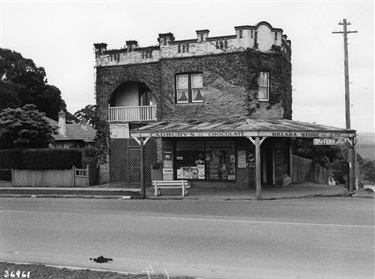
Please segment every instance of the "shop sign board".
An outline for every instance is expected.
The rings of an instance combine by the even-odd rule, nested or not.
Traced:
[[[234,141],[207,141],[206,144],[206,149],[209,150],[233,150],[235,149],[235,145]]]
[[[177,169],[177,178],[180,179],[205,179],[205,166],[203,165],[197,165],[199,166],[186,167],[182,167],[179,169]]]
[[[172,165],[172,160],[163,160],[163,168],[169,169],[167,168],[172,168],[173,164]]]
[[[238,168],[246,168],[247,163],[246,160],[246,150],[238,150]]]
[[[344,134],[337,132],[265,132],[260,134],[262,134],[262,136],[281,137],[286,137],[305,138],[341,138],[346,136],[346,134]]]
[[[163,168],[163,174],[173,174],[173,168]]]
[[[204,150],[204,142],[202,141],[178,141],[176,147],[177,151],[186,150]]]
[[[354,137],[356,134],[351,134],[336,132],[309,132],[287,131],[212,131],[190,132],[172,132],[156,132],[144,133],[149,137],[166,137],[183,138],[206,137],[218,137],[216,138],[225,137],[252,137],[256,136],[267,137],[277,137],[300,138],[347,138]]]
[[[163,180],[167,180],[168,181],[173,180],[173,168],[163,168]]]
[[[316,145],[343,145],[347,143],[347,142],[351,143],[350,140],[351,139],[339,138],[325,138],[317,139],[315,138],[313,142],[315,146]]]
[[[162,132],[150,133],[150,137],[242,137],[246,136],[244,131],[215,131],[209,132],[205,131],[207,132]]]

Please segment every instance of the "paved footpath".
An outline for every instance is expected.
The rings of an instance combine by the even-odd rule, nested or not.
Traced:
[[[90,187],[53,187],[8,187],[10,185],[0,184],[0,197],[22,197],[43,198],[47,197],[52,198],[87,198],[126,199],[140,199],[140,188],[126,188],[114,187],[110,184],[98,185]],[[333,186],[316,184],[307,182],[305,183],[294,184],[279,188],[268,186],[262,186],[262,200],[269,200],[295,198],[328,197],[374,198],[374,191],[367,189],[368,190],[361,189],[351,194],[343,185],[337,185]],[[155,197],[153,188],[149,187],[146,192],[147,199],[156,199],[160,200],[171,199],[201,200],[204,201],[233,201],[256,200],[255,189],[251,188],[236,189],[204,188],[190,188],[188,196],[182,197],[181,190],[175,189],[164,189],[161,196]]]

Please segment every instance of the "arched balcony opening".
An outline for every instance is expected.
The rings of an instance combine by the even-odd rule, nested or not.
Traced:
[[[109,103],[109,122],[125,123],[130,122],[141,122],[156,121],[156,104],[155,99],[151,91],[144,83],[131,81],[120,84],[115,90],[114,90],[110,98]]]

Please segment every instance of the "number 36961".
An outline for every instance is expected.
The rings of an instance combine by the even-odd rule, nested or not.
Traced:
[[[3,278],[30,278],[30,271],[21,271],[19,270],[15,271],[11,271],[5,270],[3,276]]]

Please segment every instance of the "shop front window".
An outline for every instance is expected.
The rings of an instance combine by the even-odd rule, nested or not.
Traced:
[[[176,157],[177,179],[205,179],[204,150],[204,141],[178,141],[176,145]]]
[[[236,180],[235,166],[236,168],[235,146],[234,141],[178,141],[176,144],[176,158],[177,179],[198,179],[221,180]]]

